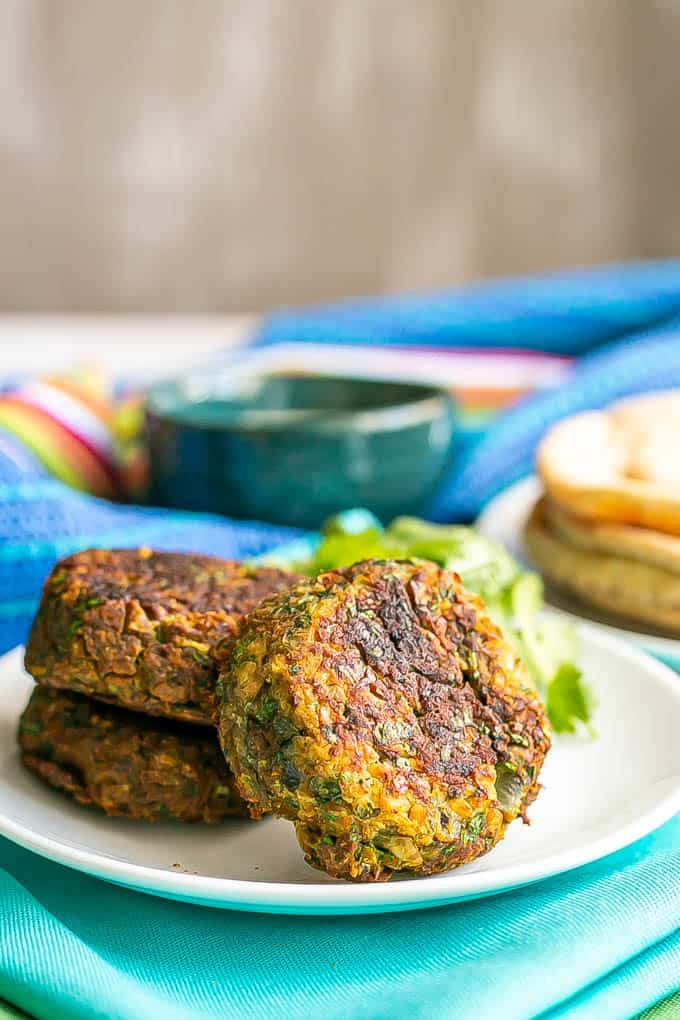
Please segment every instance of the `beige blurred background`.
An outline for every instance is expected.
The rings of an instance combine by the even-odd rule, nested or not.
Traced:
[[[260,309],[345,295],[441,286],[480,277],[605,260],[672,255],[680,253],[680,2],[673,0],[174,0],[1,0],[0,16],[0,311],[99,311],[216,313]]]

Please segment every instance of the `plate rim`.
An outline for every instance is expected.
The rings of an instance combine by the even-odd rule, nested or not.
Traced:
[[[496,519],[501,517],[506,505],[519,505],[523,514],[529,511],[540,491],[540,481],[536,474],[530,474],[509,485],[490,500],[475,521],[475,528],[487,537],[504,545],[508,544],[499,538],[499,532],[494,523]],[[634,631],[618,625],[603,622],[580,615],[576,612],[557,606],[549,605],[551,611],[558,612],[579,624],[583,623],[613,637],[629,641],[652,655],[667,656],[680,663],[680,639],[648,633],[642,630]],[[531,570],[537,569],[526,556],[522,554],[521,561]],[[510,550],[512,554],[516,556],[515,550]]]
[[[139,892],[216,908],[280,914],[319,915],[359,914],[430,908],[497,894],[541,881],[600,860],[650,834],[680,811],[680,787],[679,783],[643,813],[615,830],[596,839],[534,861],[512,864],[493,872],[451,872],[438,876],[436,882],[428,883],[423,879],[407,879],[392,883],[295,883],[254,881],[188,874],[128,862],[85,848],[80,848],[42,834],[8,816],[0,809],[0,834],[19,846],[61,865]],[[605,633],[596,625],[579,620],[580,636],[605,651],[612,649],[646,670],[669,696],[680,703],[680,684],[672,669],[621,638]],[[0,670],[21,666],[22,650],[20,646],[0,656]]]

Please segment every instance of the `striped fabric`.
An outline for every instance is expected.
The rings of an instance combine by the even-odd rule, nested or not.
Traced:
[[[50,473],[74,488],[107,498],[120,498],[126,494],[130,464],[128,449],[119,440],[118,419],[127,409],[130,402],[127,398],[115,398],[112,386],[101,379],[96,371],[88,370],[69,377],[52,377],[6,381],[0,387],[0,425],[27,446]]]

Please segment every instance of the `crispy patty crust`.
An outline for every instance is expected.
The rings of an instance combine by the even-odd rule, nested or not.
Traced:
[[[24,765],[47,783],[81,804],[95,806],[109,815],[151,821],[170,818],[188,822],[217,822],[228,816],[248,816],[248,810],[236,790],[213,730],[154,719],[102,704],[79,695],[36,686],[20,721],[18,738]]]
[[[289,584],[296,576],[276,569],[257,569],[211,557],[136,550],[90,550],[77,553],[58,563],[45,583],[42,599],[27,643],[25,668],[40,684],[69,689],[141,712],[205,724],[214,722],[217,663],[245,617],[265,596]]]
[[[549,745],[546,716],[525,671],[476,596],[465,591],[458,576],[429,562],[368,561],[322,574],[266,599],[251,615],[223,668],[218,687],[221,741],[241,793],[255,811],[271,810],[293,821],[308,862],[333,876],[359,880],[381,880],[398,871],[426,875],[466,863],[494,847],[507,826],[537,796],[539,772]]]

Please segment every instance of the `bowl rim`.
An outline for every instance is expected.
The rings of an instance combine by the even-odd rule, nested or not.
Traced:
[[[300,373],[301,378],[345,379],[349,382],[368,383],[377,387],[390,387],[412,392],[414,396],[385,406],[367,407],[356,409],[335,409],[330,412],[322,408],[299,409],[281,408],[270,410],[246,409],[229,421],[213,422],[186,419],[180,409],[158,406],[163,393],[176,391],[188,381],[180,379],[164,380],[150,387],[145,394],[144,411],[147,419],[170,424],[187,431],[214,433],[307,432],[333,434],[350,430],[365,433],[389,432],[414,427],[446,418],[455,420],[457,405],[454,396],[446,389],[430,384],[410,381],[357,378],[351,375],[315,373],[306,376]],[[242,383],[278,373],[250,372],[236,378]],[[183,407],[191,403],[186,398]],[[194,406],[200,404],[200,400],[195,400]]]

